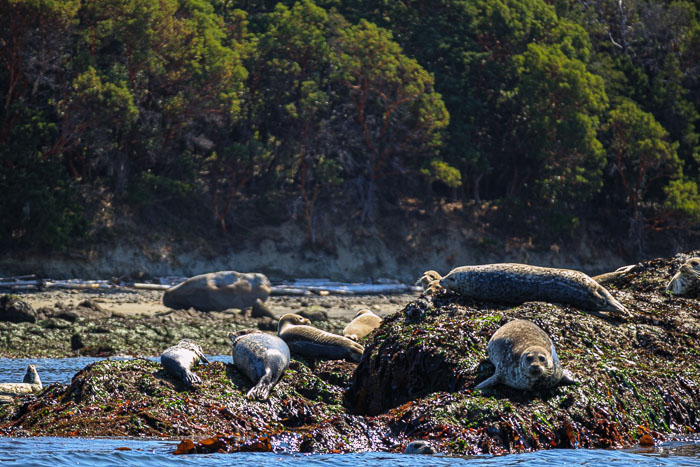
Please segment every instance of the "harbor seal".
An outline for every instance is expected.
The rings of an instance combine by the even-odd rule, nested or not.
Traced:
[[[684,262],[678,271],[669,282],[666,287],[666,291],[681,296],[696,297],[700,296],[700,257],[693,257]]]
[[[381,325],[383,320],[378,316],[369,310],[365,309],[358,311],[353,320],[344,328],[343,333],[344,337],[357,341],[370,333],[375,329]]]
[[[436,282],[438,283],[441,278],[440,274],[436,271],[430,270],[425,272],[416,282],[415,285],[420,285],[424,291],[430,291],[434,290],[434,286]]]
[[[477,300],[514,303],[522,303],[528,301],[542,301],[569,304],[585,309],[596,311],[606,311],[625,316],[629,315],[625,307],[621,304],[603,287],[587,275],[579,271],[564,269],[540,267],[514,263],[495,264],[457,267],[439,281],[439,285],[446,289]]]
[[[475,387],[479,389],[485,389],[501,383],[516,389],[533,391],[555,387],[559,384],[575,384],[575,381],[568,371],[563,370],[552,342],[548,335],[540,328],[530,321],[517,319],[509,322],[498,329],[489,340],[488,347],[489,358],[496,368],[493,375]]]
[[[321,330],[312,326],[309,320],[291,312],[281,317],[278,324],[278,336],[286,342],[292,353],[312,358],[329,359],[345,359],[351,361],[359,362],[364,351],[364,347],[348,338]]]
[[[409,443],[405,448],[403,454],[435,454],[436,452],[429,443],[423,440],[416,440]]]
[[[165,350],[161,356],[161,364],[168,373],[184,382],[184,384],[190,388],[201,383],[201,379],[197,375],[192,372],[192,367],[200,362],[209,363],[204,355],[200,346],[193,341],[188,339],[182,339],[175,345]]]
[[[290,363],[290,351],[287,345],[283,340],[276,336],[259,332],[254,332],[240,336],[229,334],[233,346],[232,353],[233,363],[235,367],[249,378],[255,384],[245,396],[262,401],[268,399],[271,391],[283,376]]]
[[[35,366],[32,364],[28,365],[28,366],[22,383],[0,383],[0,395],[11,397],[15,397],[36,392],[42,389],[43,386]]]

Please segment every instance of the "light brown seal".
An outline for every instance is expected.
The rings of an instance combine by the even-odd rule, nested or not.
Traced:
[[[429,271],[424,272],[422,276],[416,281],[415,285],[421,285],[424,291],[434,290],[433,289],[436,282],[439,286],[439,281],[441,278],[440,274],[436,271],[432,270],[427,270]]]
[[[680,296],[695,297],[700,296],[700,257],[692,257],[683,263],[679,269],[666,286],[666,291]]]
[[[291,312],[281,317],[278,324],[278,336],[286,342],[292,353],[308,357],[322,359],[345,359],[351,361],[359,362],[364,351],[364,347],[350,339],[318,329],[312,326],[309,320]]]
[[[36,392],[42,389],[43,386],[35,366],[31,364],[28,366],[22,383],[0,383],[0,395],[4,396],[15,397]]]
[[[381,325],[383,320],[378,316],[369,310],[364,309],[359,311],[351,322],[343,329],[343,335],[347,338],[357,341],[370,333]]]
[[[233,346],[232,355],[234,366],[251,380],[256,385],[248,391],[247,396],[261,401],[268,399],[271,391],[283,376],[290,363],[290,351],[287,345],[283,340],[276,336],[259,332],[252,333],[240,336],[229,334]]]
[[[201,379],[197,375],[192,372],[192,367],[201,361],[208,364],[209,362],[204,355],[200,346],[193,341],[188,339],[182,339],[175,345],[165,350],[161,356],[161,364],[168,373],[177,378],[183,381],[186,386],[192,387],[201,383]]]
[[[525,320],[514,320],[499,328],[490,339],[488,345],[489,358],[496,368],[494,375],[477,385],[476,389],[485,389],[501,383],[513,388],[532,391],[551,388],[559,384],[575,384],[572,376],[562,368],[552,342],[548,335],[540,328],[532,322]]]
[[[548,268],[515,263],[502,263],[485,265],[457,267],[439,281],[439,286],[468,297],[478,300],[514,303],[522,303],[528,301],[542,301],[569,304],[585,309],[596,311],[608,311],[621,315],[628,316],[629,312],[606,289],[582,272],[568,269]]]

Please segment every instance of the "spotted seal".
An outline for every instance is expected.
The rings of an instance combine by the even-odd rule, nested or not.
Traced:
[[[286,342],[292,353],[312,358],[327,359],[345,359],[351,361],[359,362],[364,351],[363,346],[348,338],[327,332],[311,326],[311,321],[296,314],[290,313],[281,317],[278,324],[278,336]]]
[[[575,381],[568,371],[563,370],[552,342],[548,335],[540,328],[530,321],[517,319],[509,322],[498,329],[489,340],[488,347],[489,358],[496,368],[495,373],[490,377],[475,387],[479,389],[485,389],[501,383],[516,389],[533,391],[550,388],[560,384],[575,384]]]
[[[435,454],[436,452],[429,443],[423,440],[416,440],[409,443],[405,448],[403,452],[405,454]]]
[[[286,343],[279,337],[261,332],[253,332],[240,336],[229,334],[233,346],[232,353],[233,363],[235,367],[249,378],[256,385],[248,391],[247,396],[261,401],[268,399],[271,391],[283,376],[290,363],[290,350]]]
[[[375,329],[380,326],[383,320],[378,316],[369,310],[364,309],[359,311],[358,311],[353,320],[344,328],[343,333],[344,337],[357,341],[370,333]]]
[[[35,366],[32,364],[28,365],[28,366],[22,383],[0,383],[0,396],[15,397],[36,392],[42,389],[43,386]]]
[[[626,308],[615,299],[606,289],[582,272],[568,269],[549,268],[513,263],[495,264],[457,267],[440,279],[439,285],[446,289],[477,300],[514,303],[522,303],[528,301],[541,301],[570,304],[585,309],[596,311],[608,311],[619,315],[628,316]]]
[[[680,268],[668,283],[666,287],[666,291],[680,296],[696,297],[700,296],[700,257],[692,257],[683,263]]]
[[[170,347],[163,352],[161,356],[161,363],[166,372],[183,381],[186,386],[192,387],[201,383],[201,379],[192,372],[192,367],[200,362],[209,363],[204,355],[200,346],[190,339],[181,339],[176,346]]]

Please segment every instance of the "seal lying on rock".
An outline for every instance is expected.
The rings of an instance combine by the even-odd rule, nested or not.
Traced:
[[[201,361],[208,364],[209,362],[204,355],[200,346],[193,341],[188,339],[182,339],[175,345],[165,350],[161,356],[161,363],[163,367],[168,373],[184,382],[186,386],[191,387],[201,383],[201,379],[197,375],[192,372],[192,367]]]
[[[493,375],[475,387],[479,389],[484,389],[502,383],[513,388],[534,391],[541,389],[551,388],[559,384],[575,384],[573,377],[561,366],[552,341],[544,331],[532,322],[524,320],[514,320],[499,328],[490,339],[488,345],[489,358],[496,368]]]
[[[259,332],[239,336],[228,334],[233,346],[232,355],[234,366],[251,380],[256,385],[248,391],[247,397],[262,401],[268,398],[272,389],[281,379],[290,362],[290,352],[286,343],[279,337]]]
[[[359,362],[364,351],[363,346],[345,337],[330,333],[311,326],[311,321],[296,314],[290,313],[281,317],[278,324],[278,336],[285,341],[293,353],[312,358],[327,359],[344,359]]]
[[[678,271],[669,282],[666,287],[666,291],[681,296],[696,297],[700,295],[700,258],[694,257],[689,259],[682,265]]]
[[[0,383],[0,396],[15,397],[35,392],[41,390],[43,386],[35,366],[31,364],[28,366],[22,383]]]
[[[357,341],[370,333],[375,329],[381,325],[383,320],[378,316],[369,310],[365,309],[359,311],[351,322],[344,328],[343,333],[344,337]]]
[[[446,289],[477,300],[516,303],[522,303],[528,301],[541,301],[570,304],[584,309],[608,311],[627,316],[629,312],[606,289],[582,272],[566,269],[549,268],[513,263],[458,267],[452,270],[448,275],[441,278],[439,285]]]

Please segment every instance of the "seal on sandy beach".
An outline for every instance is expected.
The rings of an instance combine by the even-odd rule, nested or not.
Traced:
[[[516,389],[535,391],[554,387],[559,384],[575,384],[573,377],[561,366],[552,341],[544,331],[532,322],[525,320],[513,320],[499,328],[490,339],[488,345],[489,358],[496,368],[495,373],[490,377],[475,387],[479,389],[485,389],[501,383]]]
[[[666,287],[666,291],[680,296],[697,297],[700,295],[700,257],[693,257],[684,262],[678,271],[669,282]]]
[[[248,391],[247,396],[261,401],[268,399],[271,391],[282,377],[290,362],[290,351],[287,345],[283,340],[276,336],[259,332],[255,332],[240,336],[229,334],[233,346],[232,355],[234,366],[251,380],[256,385]]]
[[[161,356],[161,364],[168,373],[184,382],[186,386],[192,387],[201,383],[201,379],[197,375],[192,372],[192,368],[201,361],[208,364],[209,362],[204,355],[200,346],[193,341],[188,339],[181,339],[176,346],[170,347],[163,352]]]
[[[364,347],[348,338],[321,330],[312,326],[309,320],[291,312],[281,317],[278,324],[278,336],[286,342],[292,353],[308,357],[322,359],[345,359],[351,361],[359,362],[364,351]]]
[[[353,320],[344,328],[343,333],[344,337],[357,341],[370,333],[375,329],[381,325],[383,320],[378,316],[369,310],[365,309],[358,311]]]
[[[515,263],[495,264],[457,267],[439,281],[439,285],[446,289],[477,300],[514,303],[522,303],[528,301],[542,301],[569,304],[585,309],[596,311],[607,311],[626,316],[629,314],[623,305],[618,302],[606,289],[582,272],[568,269],[548,268]]]
[[[416,440],[409,443],[405,448],[403,452],[405,454],[435,454],[436,452],[429,443],[423,440]]]
[[[31,364],[28,366],[22,383],[0,383],[0,395],[5,396],[14,397],[35,392],[41,390],[43,386],[35,366]]]

